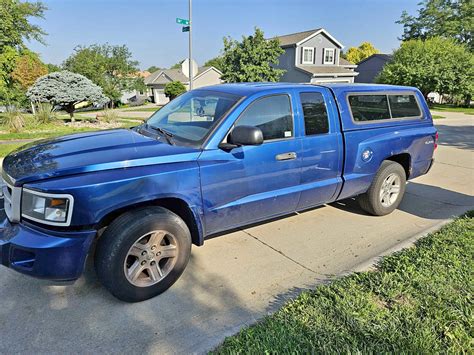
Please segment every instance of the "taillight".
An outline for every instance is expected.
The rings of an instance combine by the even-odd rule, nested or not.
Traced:
[[[434,149],[436,150],[438,146],[438,142],[439,136],[438,132],[436,132],[435,137],[434,145]]]

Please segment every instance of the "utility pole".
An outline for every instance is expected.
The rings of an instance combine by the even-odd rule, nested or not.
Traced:
[[[193,75],[192,54],[192,0],[189,0],[189,68],[190,82],[189,80],[190,85],[189,89],[192,90],[193,88]]]

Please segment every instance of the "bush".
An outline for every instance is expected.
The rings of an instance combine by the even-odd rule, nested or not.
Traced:
[[[167,84],[166,83],[164,90],[164,94],[171,100],[172,100],[186,91],[185,85],[178,81],[173,81]]]
[[[99,113],[98,113],[96,117],[99,122],[103,122],[110,123],[117,121],[118,117],[118,113],[115,111],[107,109],[106,109]]]
[[[3,124],[8,128],[10,132],[20,132],[25,126],[25,120],[21,112],[17,110],[12,110],[14,111],[10,111],[5,114]]]
[[[37,123],[42,124],[48,123],[56,119],[56,115],[53,111],[54,107],[49,103],[45,102],[39,104],[38,103],[36,112],[34,117]]]

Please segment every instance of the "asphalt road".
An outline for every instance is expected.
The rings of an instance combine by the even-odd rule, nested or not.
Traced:
[[[227,335],[273,311],[286,300],[304,289],[335,276],[360,267],[388,250],[441,223],[474,207],[473,187],[474,167],[474,116],[442,113],[450,119],[437,120],[441,143],[436,153],[436,163],[430,173],[409,183],[404,201],[398,210],[386,217],[374,217],[364,214],[352,200],[336,203],[209,240],[200,248],[193,247],[192,258],[184,275],[171,289],[157,298],[137,304],[122,303],[110,296],[98,283],[90,266],[83,278],[71,286],[51,286],[46,282],[23,276],[5,268],[0,268],[0,353],[89,353],[94,352],[115,353],[119,352],[148,353],[202,353],[218,345]]]

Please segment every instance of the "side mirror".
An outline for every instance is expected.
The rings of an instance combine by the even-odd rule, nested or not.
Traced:
[[[253,126],[237,126],[232,130],[228,136],[228,142],[236,146],[255,145],[261,145],[263,142],[263,135],[262,130],[258,128]]]

